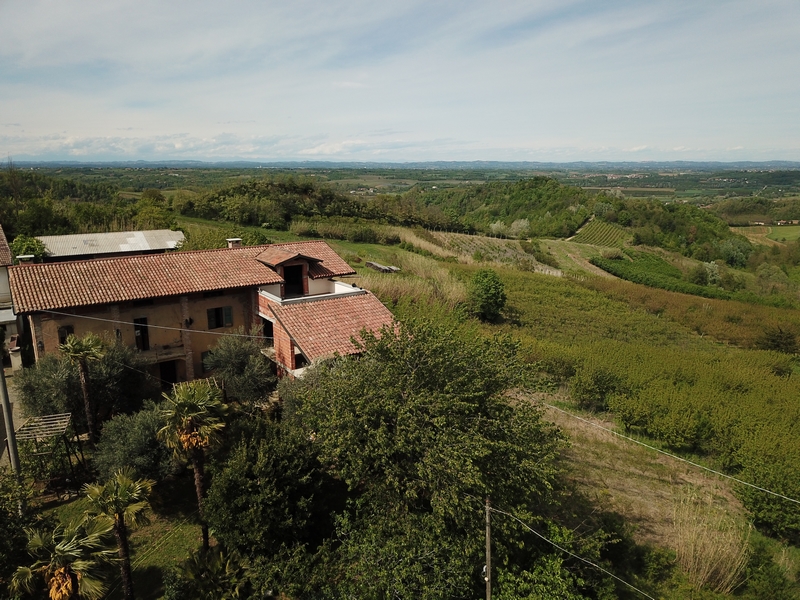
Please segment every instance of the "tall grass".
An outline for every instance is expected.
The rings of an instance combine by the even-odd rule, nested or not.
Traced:
[[[694,492],[683,496],[676,505],[674,515],[674,526],[675,542],[678,564],[693,585],[697,588],[705,587],[722,594],[730,594],[741,580],[742,574],[749,557],[750,527],[741,525],[720,508],[714,506],[710,501],[699,498]]]
[[[388,274],[363,270],[360,275],[360,285],[370,290],[383,300],[396,304],[404,298],[409,298],[423,302],[433,301],[454,309],[466,301],[467,294],[465,284],[438,261],[415,254],[403,253],[393,257],[394,264],[402,269],[400,273]]]

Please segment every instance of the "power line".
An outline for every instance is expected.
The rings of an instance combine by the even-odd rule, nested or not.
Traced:
[[[95,317],[49,310],[43,310],[39,312],[42,312],[62,316],[112,323],[126,325],[146,327],[156,329],[160,329],[183,332],[196,333],[207,335],[228,336],[255,339],[273,339],[262,335],[244,334],[196,330],[187,328],[174,327],[148,324],[144,326],[133,322],[118,320]]]
[[[597,564],[570,551],[551,540],[531,527],[514,515],[510,513],[490,506],[489,510],[512,518],[532,533],[544,541],[561,551],[576,559],[581,561],[601,571],[627,586],[650,600],[656,600],[656,599],[640,589],[636,587]]]
[[[796,504],[800,504],[800,500],[795,499],[737,478],[727,474],[668,452],[651,445],[598,424],[555,406],[542,402],[542,405],[562,413],[621,438],[655,451],[661,454],[693,466],[748,487]]]

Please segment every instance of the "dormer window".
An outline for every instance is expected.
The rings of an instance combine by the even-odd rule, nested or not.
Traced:
[[[300,264],[301,265],[283,266],[283,276],[285,283],[284,293],[285,297],[295,297],[304,295],[303,275],[304,265]]]

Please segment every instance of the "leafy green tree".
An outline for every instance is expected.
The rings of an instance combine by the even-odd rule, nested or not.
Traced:
[[[111,525],[106,521],[98,519],[80,519],[67,524],[59,524],[51,531],[29,529],[27,551],[36,560],[31,566],[19,566],[11,579],[10,590],[14,593],[34,593],[44,588],[48,593],[50,600],[70,600],[77,599],[98,600],[104,597],[107,587],[104,577],[105,567],[115,554],[110,537]]]
[[[153,380],[146,374],[141,356],[134,350],[118,344],[111,344],[106,346],[103,356],[98,360],[89,362],[89,385],[93,399],[93,407],[97,412],[96,423],[101,422],[114,414],[139,410],[144,399],[157,396],[159,391]],[[74,424],[85,427],[85,410],[79,374],[72,363],[64,355],[47,354],[32,367],[24,369],[15,376],[12,382],[18,392],[26,414],[33,416],[69,412],[73,414]]]
[[[572,380],[571,396],[583,408],[590,410],[606,410],[609,397],[617,393],[624,393],[625,387],[619,376],[604,367],[593,365],[588,365],[578,371]]]
[[[263,355],[259,344],[252,338],[245,337],[244,330],[240,328],[238,332],[241,337],[229,336],[221,336],[218,342],[204,361],[205,368],[214,371],[213,376],[220,380],[227,399],[249,404],[266,401],[276,385],[276,379],[269,362]]]
[[[46,255],[46,248],[43,242],[34,237],[23,235],[17,235],[10,244],[10,248],[14,264],[18,264],[17,256],[34,255],[34,262],[41,262],[42,258]]]
[[[104,351],[104,346],[102,340],[92,333],[88,333],[84,338],[78,338],[73,335],[69,335],[64,343],[59,346],[59,350],[78,368],[86,418],[90,445],[95,445],[97,438],[97,430],[95,422],[95,413],[90,392],[89,361],[96,361],[102,358]]]
[[[473,277],[470,283],[468,294],[468,303],[471,311],[483,321],[496,321],[500,316],[501,312],[505,306],[507,299],[503,283],[494,270],[488,269],[480,269]]]
[[[146,512],[150,508],[148,498],[152,490],[153,481],[143,479],[135,479],[134,469],[122,468],[103,484],[86,484],[82,491],[89,501],[89,507],[87,514],[98,519],[105,519],[111,524],[117,542],[123,590],[125,600],[133,600],[134,596],[128,537],[129,530],[147,522]]]
[[[227,406],[222,402],[221,391],[205,379],[175,385],[171,394],[164,394],[165,402],[161,409],[161,415],[165,424],[158,432],[159,437],[179,456],[189,460],[194,470],[195,488],[202,531],[203,549],[209,549],[209,533],[204,511],[205,481],[205,449],[219,443],[221,430],[225,427],[224,419],[227,413]]]
[[[163,425],[159,406],[153,405],[131,415],[120,414],[105,423],[93,460],[94,464],[102,480],[111,478],[116,471],[125,466],[130,466],[138,476],[159,481],[177,472],[179,465],[172,452],[163,441],[158,439],[158,431]]]
[[[217,539],[227,547],[246,555],[274,558],[283,548],[316,547],[334,531],[329,513],[344,494],[341,483],[320,468],[315,446],[302,428],[292,421],[274,422],[260,419],[242,432],[240,441],[217,470],[205,503],[206,515]]]
[[[324,468],[347,484],[351,497],[347,510],[337,514],[337,568],[327,567],[340,595],[369,598],[388,597],[442,598],[471,596],[478,593],[484,548],[482,499],[489,495],[497,503],[533,522],[540,518],[543,507],[549,504],[558,473],[555,459],[561,440],[556,430],[542,421],[539,411],[527,403],[510,401],[503,393],[517,382],[516,345],[507,339],[482,340],[475,330],[463,331],[429,323],[413,323],[382,330],[380,336],[365,334],[361,358],[343,358],[317,366],[301,380],[284,384],[281,391],[286,403],[285,418],[297,420],[312,439]],[[500,565],[525,544],[512,521],[497,522],[496,557]]]

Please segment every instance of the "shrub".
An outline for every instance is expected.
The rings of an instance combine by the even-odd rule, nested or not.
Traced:
[[[572,398],[583,408],[590,410],[606,410],[608,397],[623,391],[623,384],[619,376],[602,367],[585,367],[578,371],[572,381]]]
[[[360,227],[352,228],[347,233],[347,240],[352,242],[363,243],[378,243],[378,235],[374,229],[370,227],[362,226]]]
[[[797,337],[795,333],[778,325],[773,327],[767,327],[764,331],[763,335],[756,343],[756,347],[760,349],[769,350],[790,354],[796,354],[798,351],[798,346]]]
[[[164,443],[157,439],[157,432],[163,425],[157,405],[152,405],[147,408],[131,415],[118,415],[105,424],[94,458],[94,463],[101,480],[109,479],[120,467],[129,466],[135,470],[137,477],[152,479],[158,481],[178,472],[180,465],[173,459],[173,453]]]
[[[241,328],[237,332],[240,336],[222,336],[204,361],[204,368],[214,371],[213,376],[220,380],[227,399],[247,404],[266,401],[275,386],[276,380],[269,362],[261,353],[261,348],[254,338],[246,337]]]
[[[496,321],[505,306],[507,298],[505,292],[503,283],[495,272],[490,269],[481,269],[473,276],[469,288],[468,302],[471,312],[483,321]]]

